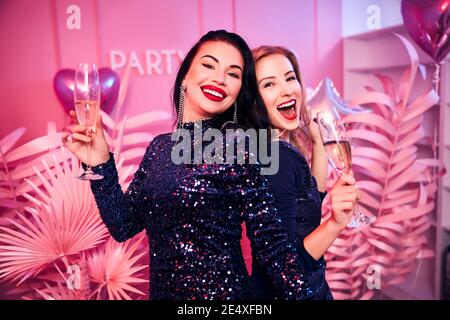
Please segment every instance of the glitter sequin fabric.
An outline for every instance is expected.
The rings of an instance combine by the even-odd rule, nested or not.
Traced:
[[[172,149],[175,144],[171,139],[171,134],[163,134],[156,137],[149,145],[140,166],[126,192],[122,192],[119,184],[113,154],[105,164],[94,167],[94,171],[105,176],[103,180],[91,181],[91,185],[102,219],[116,241],[125,241],[145,229],[149,240],[150,258],[150,299],[181,299],[185,300],[208,299],[247,299],[253,296],[240,245],[241,235],[241,223],[245,221],[248,235],[251,241],[254,255],[274,287],[278,297],[285,299],[303,299],[311,297],[313,291],[304,280],[295,248],[289,243],[276,215],[273,197],[269,191],[267,179],[259,173],[259,165],[252,164],[174,164],[171,158]],[[194,138],[194,131],[199,128],[204,132],[211,126],[212,120],[187,123],[182,125]],[[206,143],[193,139],[192,144],[201,143],[204,150]]]
[[[332,295],[325,278],[326,263],[322,256],[317,262],[306,250],[303,245],[303,239],[320,225],[321,217],[321,205],[326,193],[318,192],[316,181],[312,175],[306,160],[296,148],[287,142],[279,140],[279,146],[280,164],[278,173],[267,177],[270,184],[270,189],[274,197],[278,215],[282,222],[282,226],[286,230],[289,240],[294,243],[302,260],[303,272],[313,294],[313,299],[322,300],[332,299]],[[251,278],[254,288],[255,298],[267,300],[272,299],[277,295],[270,281],[257,261],[253,260]]]

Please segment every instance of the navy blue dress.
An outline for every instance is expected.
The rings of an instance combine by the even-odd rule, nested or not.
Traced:
[[[280,298],[285,299],[306,299],[312,297],[313,291],[301,272],[303,263],[294,246],[290,244],[276,214],[273,195],[269,192],[268,180],[260,174],[259,164],[203,164],[176,164],[172,161],[171,154],[175,142],[171,141],[171,133],[158,135],[148,146],[139,168],[126,192],[122,192],[119,182],[113,154],[107,162],[93,168],[94,172],[102,174],[104,179],[91,182],[91,188],[104,223],[116,241],[125,241],[145,229],[148,237],[150,254],[150,298],[167,300],[226,299],[253,299],[250,282],[242,254],[240,243],[242,230],[241,223],[245,222],[254,255]],[[198,140],[193,133],[199,130],[203,132],[212,126],[212,120],[184,123],[183,128],[189,130],[193,145],[200,143],[203,151],[206,143]],[[248,151],[244,152],[248,161]]]
[[[332,299],[332,295],[325,278],[326,263],[323,256],[317,261],[308,253],[303,244],[303,239],[320,225],[322,200],[327,194],[318,191],[316,180],[312,175],[306,160],[296,148],[287,142],[283,141],[276,141],[279,145],[279,171],[274,175],[267,175],[272,193],[275,198],[275,205],[283,227],[286,231],[289,239],[296,246],[303,263],[303,272],[313,292],[313,299],[322,300]],[[257,260],[253,259],[251,280],[253,284],[256,299],[270,300],[276,298],[276,292],[274,288]]]

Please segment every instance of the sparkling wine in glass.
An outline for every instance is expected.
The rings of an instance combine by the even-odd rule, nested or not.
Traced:
[[[326,151],[328,155],[329,160],[335,170],[340,174],[349,171],[352,165],[351,158],[351,147],[349,141],[343,140],[338,141],[334,140],[330,140],[323,143]]]
[[[336,110],[333,109],[317,113],[317,117],[319,129],[330,163],[339,175],[349,172],[352,168],[351,145],[344,126],[343,125]],[[346,226],[353,228],[368,224],[372,222],[368,217],[361,213],[361,212],[356,204],[354,215],[351,222]]]
[[[75,73],[74,86],[74,94],[75,110],[79,124],[87,128],[86,131],[86,135],[90,136],[95,134],[95,125],[100,106],[100,98],[101,94],[100,89],[100,81],[96,64],[80,63]],[[98,180],[104,177],[93,172],[91,168],[91,143],[88,144],[87,153],[88,162],[87,167],[84,171],[78,178],[82,180]]]

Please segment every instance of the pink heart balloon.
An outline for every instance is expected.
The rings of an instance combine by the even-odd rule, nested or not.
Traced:
[[[110,113],[117,99],[120,86],[120,81],[116,72],[108,68],[99,68],[99,72],[101,96],[101,109],[108,114]],[[61,69],[55,75],[53,83],[55,92],[66,113],[69,113],[70,110],[74,110],[74,82],[75,70],[71,69]]]
[[[412,39],[420,47],[437,63],[442,62],[450,51],[450,0],[403,0],[401,6],[401,10],[405,26]]]

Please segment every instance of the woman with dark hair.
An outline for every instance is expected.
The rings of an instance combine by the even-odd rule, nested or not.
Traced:
[[[332,210],[332,216],[321,224],[321,206],[326,193],[327,165],[327,157],[316,122],[311,120],[311,116],[307,109],[305,89],[295,55],[290,51],[282,47],[272,46],[262,46],[253,50],[256,72],[258,89],[266,108],[268,119],[262,114],[254,115],[261,122],[270,122],[270,128],[277,129],[279,134],[273,142],[279,144],[279,170],[275,175],[267,176],[270,185],[270,189],[274,196],[278,214],[290,240],[296,247],[303,260],[304,274],[314,293],[313,299],[332,299],[332,295],[325,278],[325,269],[326,265],[323,255],[351,219],[357,197],[354,177],[343,174],[330,191]],[[277,294],[258,261],[254,258],[252,269],[252,282],[255,287],[255,299],[273,299]],[[308,164],[311,153],[311,170]]]
[[[188,89],[183,84],[184,81],[200,48],[207,42],[214,41],[225,43],[233,46],[240,52],[244,68],[241,71],[240,81],[242,88],[239,93],[233,104],[233,108],[228,108],[222,112],[215,110],[209,114],[202,114],[201,117],[210,118],[214,115],[214,125],[219,128],[225,123],[233,120],[241,126],[248,128],[267,128],[269,124],[266,117],[252,117],[251,115],[263,113],[267,115],[264,105],[259,95],[254,93],[258,93],[256,82],[252,82],[252,79],[256,79],[253,59],[252,54],[247,44],[241,37],[236,34],[227,32],[223,30],[218,31],[210,32],[203,36],[189,51],[179,68],[174,85],[173,96],[173,101],[177,115],[178,125],[182,120],[186,121],[186,117],[182,117],[184,113],[180,109],[180,94],[183,88]],[[211,69],[213,67],[207,63],[202,63],[203,67]],[[186,112],[193,112],[189,108]],[[205,73],[202,69],[200,73]],[[237,119],[233,118],[237,115]]]
[[[311,291],[303,278],[299,261],[294,248],[290,244],[276,217],[272,196],[268,191],[267,181],[260,173],[258,164],[219,161],[215,163],[198,163],[194,162],[177,164],[173,161],[173,151],[177,145],[173,133],[160,134],[151,141],[140,165],[127,191],[123,193],[119,184],[113,155],[109,150],[103,134],[101,117],[98,117],[96,134],[86,137],[84,129],[78,125],[72,129],[72,140],[67,133],[63,138],[63,142],[76,157],[86,164],[86,144],[92,141],[91,155],[93,171],[102,175],[104,179],[90,182],[102,218],[112,236],[118,241],[125,241],[145,229],[149,240],[150,256],[150,298],[155,299],[243,299],[252,297],[249,287],[249,280],[241,250],[241,223],[245,222],[255,255],[280,297],[286,299],[302,299],[311,297]],[[264,112],[263,104],[257,94],[255,71],[250,49],[240,36],[221,30],[208,32],[189,52],[181,65],[176,79],[174,91],[174,102],[177,113],[177,132],[185,138],[189,147],[194,148],[200,144],[200,151],[205,151],[208,143],[197,138],[196,133],[200,132],[206,134],[207,130],[232,128],[237,121],[246,126],[250,110]],[[236,150],[243,155],[248,161],[248,151]],[[264,125],[262,121],[251,126]]]

